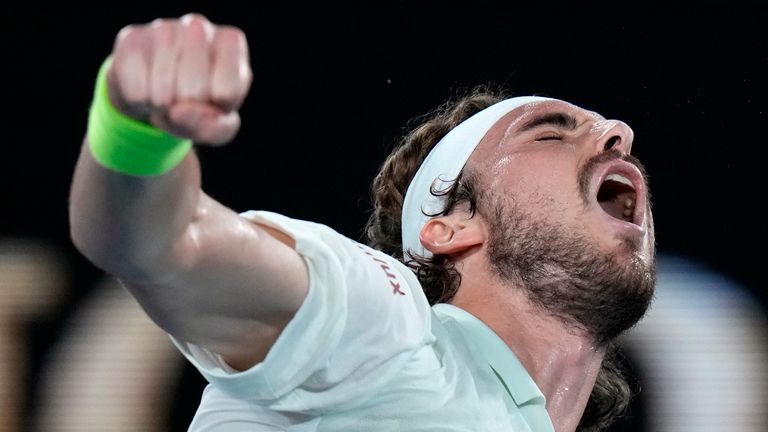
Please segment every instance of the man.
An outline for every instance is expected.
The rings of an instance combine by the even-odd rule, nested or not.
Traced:
[[[383,431],[565,431],[602,429],[626,404],[626,387],[609,361],[612,341],[641,318],[652,298],[656,272],[653,227],[643,166],[629,154],[634,134],[627,125],[559,100],[533,97],[504,99],[480,92],[448,104],[431,119],[409,134],[384,164],[374,183],[374,211],[366,228],[372,248],[342,236],[328,227],[264,211],[236,213],[200,191],[200,168],[191,144],[220,145],[232,140],[240,126],[238,111],[250,87],[251,75],[246,38],[238,28],[212,25],[203,15],[192,14],[123,28],[100,72],[85,138],[71,190],[70,220],[73,242],[94,264],[117,277],[209,382],[190,430]]]

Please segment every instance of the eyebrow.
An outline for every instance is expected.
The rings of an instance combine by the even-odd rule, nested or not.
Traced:
[[[569,130],[573,130],[577,128],[578,122],[576,118],[568,113],[560,112],[550,112],[552,113],[547,113],[536,116],[526,122],[520,127],[519,132],[524,132],[543,125],[549,125]]]

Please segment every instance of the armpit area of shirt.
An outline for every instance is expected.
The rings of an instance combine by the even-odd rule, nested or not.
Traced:
[[[208,370],[220,369],[223,372],[229,374],[234,374],[242,372],[233,368],[225,361],[221,355],[204,347],[179,341],[172,336],[170,337],[178,347],[196,359],[201,366]]]

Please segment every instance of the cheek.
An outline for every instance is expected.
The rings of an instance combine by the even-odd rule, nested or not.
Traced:
[[[543,199],[560,208],[569,207],[576,201],[582,203],[578,189],[578,174],[576,170],[576,165],[561,156],[542,154],[535,157],[522,157],[522,155],[508,155],[500,158],[493,164],[485,168],[482,172],[490,191],[501,191],[505,194],[519,197],[536,195],[539,200]]]

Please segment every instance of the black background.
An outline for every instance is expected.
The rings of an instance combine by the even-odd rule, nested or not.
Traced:
[[[4,105],[0,236],[42,239],[61,249],[71,271],[71,292],[55,319],[32,324],[30,343],[33,354],[42,355],[57,336],[57,319],[64,319],[101,275],[73,249],[68,237],[67,192],[85,125],[95,74],[121,26],[194,11],[205,13],[212,21],[240,26],[249,38],[255,82],[242,110],[243,129],[232,144],[222,149],[200,149],[206,192],[238,211],[258,207],[324,223],[353,238],[359,238],[369,209],[368,185],[393,142],[411,120],[431,110],[456,92],[485,82],[503,85],[513,95],[539,94],[559,98],[627,122],[635,131],[634,153],[644,162],[650,176],[659,251],[694,258],[746,287],[765,307],[768,297],[760,276],[764,260],[766,195],[763,176],[768,133],[766,14],[753,6],[688,10],[652,9],[593,10],[559,9],[552,4],[529,10],[474,2],[472,7],[412,6],[405,2],[371,8],[311,10],[296,6],[269,9],[209,3],[188,3],[183,7],[154,5],[96,9],[38,9],[30,5],[3,6]]]

